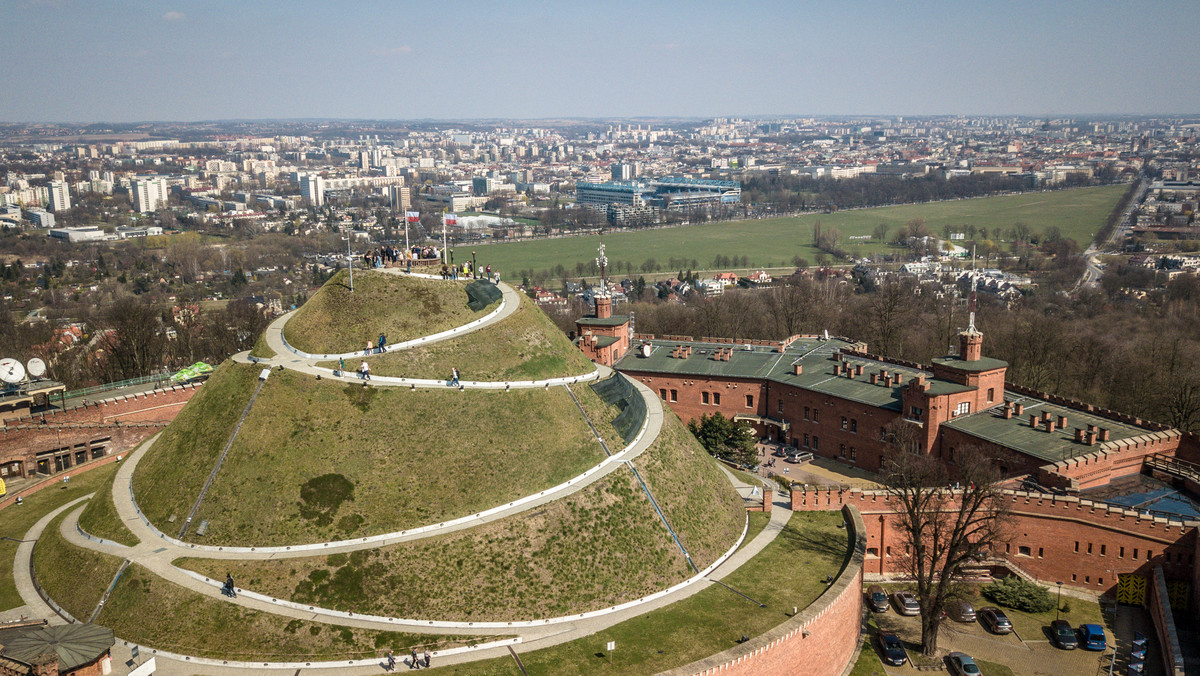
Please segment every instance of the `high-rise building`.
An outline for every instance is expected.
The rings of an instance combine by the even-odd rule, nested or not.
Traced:
[[[313,206],[318,207],[323,206],[324,201],[325,185],[324,178],[318,175],[306,175],[300,178],[300,188],[302,197],[308,200]]]
[[[52,212],[68,211],[71,207],[71,203],[69,187],[65,181],[61,180],[50,181],[49,188],[50,203],[49,205]]]
[[[131,180],[130,190],[134,211],[141,213],[154,212],[166,205],[168,198],[168,189],[165,177],[157,176],[149,176],[145,177],[138,177]]]
[[[411,208],[411,195],[409,187],[398,185],[393,185],[388,187],[388,191],[389,199],[393,212],[400,212],[405,211]]]

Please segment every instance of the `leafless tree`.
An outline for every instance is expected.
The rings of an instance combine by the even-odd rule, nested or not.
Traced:
[[[1006,505],[998,485],[1001,476],[995,459],[979,447],[967,446],[956,449],[951,464],[927,454],[910,452],[903,440],[898,438],[884,463],[881,481],[897,508],[892,523],[905,548],[898,560],[905,573],[914,580],[921,607],[922,653],[930,658],[936,654],[942,615],[948,601],[959,595],[963,568],[971,561],[983,558],[993,545],[1003,540],[1008,520]]]

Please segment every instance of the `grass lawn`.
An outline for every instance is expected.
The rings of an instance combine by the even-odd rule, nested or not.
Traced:
[[[531,676],[566,674],[649,674],[677,667],[733,647],[741,634],[756,636],[787,620],[793,606],[808,607],[826,588],[823,579],[826,574],[837,574],[849,559],[850,549],[846,531],[835,527],[843,518],[840,512],[797,512],[777,538],[758,555],[722,581],[768,606],[764,610],[716,584],[675,604],[614,625],[591,636],[520,656]],[[511,658],[444,667],[447,674],[513,675],[520,674]],[[604,649],[609,640],[617,643],[612,666]]]
[[[848,676],[888,676],[875,648],[875,641],[872,635],[864,638],[863,645],[858,658],[852,670]]]
[[[1044,634],[1043,628],[1047,628],[1056,617],[1055,609],[1040,613],[1028,613],[1009,608],[1005,608],[981,596],[976,586],[969,600],[976,610],[986,606],[996,606],[1001,608],[1012,623],[1015,631],[1024,640],[1044,640],[1049,638]],[[1095,601],[1064,597],[1062,602],[1069,607],[1069,612],[1060,614],[1061,618],[1066,620],[1076,627],[1088,623],[1105,625],[1105,620],[1099,604]],[[1052,594],[1056,591],[1051,587]]]
[[[97,489],[94,497],[88,502],[84,511],[80,516],[79,523],[83,530],[92,535],[129,546],[136,546],[140,541],[121,521],[114,504],[112,490],[116,472],[112,472],[107,480]]]
[[[764,512],[748,512],[749,518],[747,532],[742,546],[745,546],[758,536],[770,521],[771,514]]]
[[[315,353],[337,353],[363,350],[369,341],[373,346],[382,332],[391,344],[451,329],[486,315],[495,309],[495,304],[475,313],[467,305],[466,282],[452,282],[417,278],[372,271],[361,271],[354,277],[355,290],[350,292],[346,270],[335,275],[297,311],[285,326],[284,335],[289,344],[303,351]]]
[[[413,646],[437,649],[492,639],[372,631],[295,619],[252,610],[210,598],[167,582],[136,564],[128,567],[96,622],[113,629],[118,637],[152,647],[193,656],[235,660],[288,661],[363,659],[385,655],[389,649],[395,650],[399,658]]]
[[[275,353],[267,344],[265,330],[257,339],[250,352],[250,355],[258,358],[269,359],[274,357]]]
[[[63,504],[97,490],[116,470],[117,464],[110,464],[79,474],[73,475],[70,483],[65,485],[60,482],[55,486],[45,488],[25,498],[22,506],[11,505],[0,511],[0,537],[22,539],[30,528],[40,519]],[[9,540],[0,540],[0,592],[0,609],[10,609],[24,605],[15,587],[12,565],[19,543]]]
[[[34,563],[38,579],[47,594],[79,621],[86,621],[100,600],[122,562],[120,558],[71,545],[61,535],[58,528],[71,510],[68,510],[52,521],[37,542],[34,554]]]
[[[595,368],[584,355],[530,299],[521,294],[520,308],[503,321],[457,338],[428,345],[375,356],[369,359],[372,373],[377,375],[419,378],[450,378],[451,368],[457,368],[463,380],[536,380],[589,373]],[[327,362],[321,365],[337,369],[337,362]],[[358,367],[359,360],[347,364],[347,368]]]
[[[603,609],[665,588],[694,575],[629,470],[621,469],[577,493],[529,512],[452,534],[348,555],[316,556],[299,559],[235,562],[187,558],[178,564],[212,577],[222,577],[228,567],[245,588],[298,602],[351,611],[395,616],[477,621],[523,620]],[[690,436],[682,444],[669,432],[640,458],[640,470],[698,567],[704,568],[736,541],[745,521],[739,500]]]
[[[602,461],[603,453],[569,394],[561,388],[504,391],[413,390],[365,387],[317,379],[291,371],[278,371],[265,383],[197,517],[211,523],[203,542],[261,546],[315,542],[396,531],[463,516],[550,488]],[[167,533],[179,528],[167,518],[186,516],[256,383],[257,366],[226,363],[183,410],[143,460],[133,481],[143,513]]]
[[[670,258],[696,259],[698,269],[712,269],[715,255],[748,256],[753,267],[787,266],[797,254],[813,262],[818,251],[812,245],[813,226],[819,219],[824,229],[836,228],[842,233],[844,246],[853,252],[864,254],[890,250],[888,246],[866,240],[848,240],[852,236],[871,235],[877,224],[889,224],[891,234],[913,219],[924,218],[931,233],[940,236],[944,225],[1010,229],[1018,221],[1027,223],[1034,232],[1056,225],[1064,237],[1075,239],[1081,249],[1086,248],[1128,186],[1117,185],[849,211],[832,214],[819,214],[631,232],[607,233],[603,238],[611,269],[620,276],[624,261],[634,265],[632,275],[650,257],[666,268]],[[519,278],[521,270],[547,271],[560,264],[573,273],[577,262],[590,263],[600,242],[596,235],[524,242],[488,244],[477,247],[479,258],[504,271],[507,279]]]

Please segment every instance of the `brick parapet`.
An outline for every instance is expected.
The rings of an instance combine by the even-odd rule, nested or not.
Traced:
[[[1104,442],[1094,451],[1065,460],[1039,467],[1037,471],[1038,480],[1042,485],[1059,488],[1085,489],[1109,483],[1112,479],[1140,473],[1143,460],[1147,455],[1162,454],[1174,456],[1179,446],[1182,435],[1177,429],[1158,430],[1128,438]]]
[[[2,427],[14,426],[40,423],[43,419],[49,422],[61,423],[79,420],[94,421],[98,413],[103,413],[108,416],[121,415],[120,410],[128,409],[133,410],[142,408],[141,404],[148,400],[158,400],[162,403],[182,403],[189,400],[195,389],[204,383],[200,382],[174,386],[128,395],[121,395],[83,404],[79,404],[63,410],[47,411],[4,421]]]
[[[850,559],[826,591],[812,604],[779,626],[736,647],[677,669],[663,672],[659,676],[744,676],[764,674],[804,673],[808,676],[838,676],[844,672],[855,654],[859,643],[863,602],[863,558],[865,550],[865,526],[861,514],[852,506],[842,508],[848,525],[848,536],[853,543]]]

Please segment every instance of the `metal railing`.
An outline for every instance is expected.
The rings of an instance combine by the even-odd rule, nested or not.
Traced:
[[[136,378],[65,392],[62,396],[63,400],[74,398],[83,397],[99,393],[143,384],[164,382],[171,380],[172,374],[168,373],[162,373],[153,375]]]

